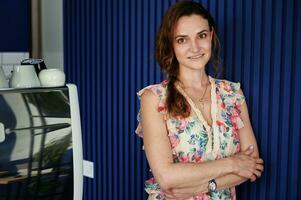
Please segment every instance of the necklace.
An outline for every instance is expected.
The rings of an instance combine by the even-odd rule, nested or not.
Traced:
[[[209,126],[208,122],[207,122],[202,113],[202,110],[198,108],[197,107],[197,106],[189,95],[187,95],[184,89],[179,85],[177,85],[178,90],[179,90],[188,101],[191,107],[194,111],[199,119],[201,123],[203,123],[204,130],[207,132],[209,140],[208,141],[206,148],[206,152],[210,152],[210,148],[213,152],[214,146],[214,135],[213,128]],[[203,93],[201,98],[198,100],[204,107],[204,103],[207,102],[208,99],[204,99],[208,86],[210,84],[209,82],[206,86],[204,93]]]
[[[206,86],[205,90],[202,96],[198,101],[199,102],[200,102],[202,110],[204,109],[204,106],[205,102],[209,101],[207,100],[209,99],[204,99],[208,86],[209,84],[210,86],[209,82]]]

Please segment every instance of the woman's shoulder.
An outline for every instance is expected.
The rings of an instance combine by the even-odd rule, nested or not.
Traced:
[[[245,97],[240,87],[240,83],[227,80],[228,79],[222,79],[210,78],[214,81],[211,81],[215,84],[216,88],[216,93],[218,96],[226,101],[225,103],[233,102],[237,102],[236,103],[239,108],[241,104],[245,101]]]
[[[227,92],[231,92],[235,93],[239,92],[240,88],[240,82],[234,82],[226,79],[222,79],[214,78],[211,77],[211,79],[219,89],[224,90]]]
[[[165,98],[166,94],[167,86],[167,81],[165,80],[158,84],[155,84],[149,85],[145,87],[136,93],[140,97],[144,94],[148,92],[148,91],[152,93],[156,96],[157,96],[161,99]]]
[[[157,111],[165,115],[166,113],[166,107],[165,103],[167,84],[167,80],[166,82],[165,80],[158,84],[155,84],[149,85],[137,92],[139,99],[141,99],[141,96],[145,94],[146,96],[149,95],[153,95],[156,97],[154,98],[152,97],[145,97],[147,98],[147,102],[151,102],[152,105],[157,104],[156,107]],[[138,136],[143,137],[143,132],[141,124],[141,119],[140,110],[137,115],[138,125],[135,132]],[[156,101],[155,98],[158,99]]]

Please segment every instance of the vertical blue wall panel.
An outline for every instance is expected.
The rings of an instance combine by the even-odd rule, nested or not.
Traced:
[[[84,199],[90,200],[125,199],[148,199],[143,189],[145,180],[149,175],[149,170],[145,156],[142,150],[142,141],[133,133],[137,124],[136,117],[139,107],[139,102],[136,96],[136,92],[147,85],[160,82],[164,77],[154,59],[154,42],[164,11],[177,0],[143,0],[139,1],[107,0],[76,0],[70,1],[64,0],[64,38],[65,68],[68,81],[78,85],[81,109],[84,155],[85,159],[93,161],[95,165],[95,179],[84,178]],[[251,1],[235,0],[222,1],[212,0],[202,0],[203,5],[208,8],[217,21],[218,33],[222,47],[222,56],[225,78],[235,81],[240,81],[246,98],[254,130],[265,165],[265,171],[261,179],[252,184],[246,183],[238,187],[238,199],[301,199],[301,145],[301,92],[300,88],[301,60],[301,2],[297,0],[268,0],[264,1],[256,0]]]
[[[31,1],[27,0],[0,0],[0,22],[3,28],[1,29],[0,36],[0,52],[30,52],[31,50]]]

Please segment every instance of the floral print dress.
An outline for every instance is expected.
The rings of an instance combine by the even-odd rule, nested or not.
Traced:
[[[168,116],[165,103],[166,97],[167,82],[163,81],[161,84],[151,85],[137,92],[139,97],[147,90],[151,91],[159,98],[159,103],[157,108],[158,112],[162,113],[166,121],[168,136],[171,144],[173,157],[174,162],[184,162],[182,163],[192,162],[197,163],[224,158],[232,155],[240,151],[240,144],[238,130],[244,126],[243,122],[240,117],[240,108],[245,99],[245,97],[239,93],[240,85],[241,84],[219,79],[215,79],[209,76],[211,87],[211,106],[212,126],[209,126],[202,114],[196,107],[193,101],[188,97],[180,86],[176,86],[186,99],[190,105],[192,111],[189,117],[185,118],[175,117]],[[235,187],[222,190],[212,193],[201,193],[191,198],[195,200],[200,199],[236,199]],[[154,178],[151,178],[145,182],[145,190],[149,195],[149,199],[164,199],[164,195]],[[138,126],[135,133],[143,138],[143,131],[141,125],[140,111],[138,114]]]

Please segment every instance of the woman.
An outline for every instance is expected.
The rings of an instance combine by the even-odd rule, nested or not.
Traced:
[[[215,32],[214,22],[207,10],[197,3],[185,1],[177,3],[169,9],[162,22],[156,43],[156,57],[161,67],[167,75],[168,79],[160,84],[148,86],[138,93],[141,99],[140,121],[136,133],[143,137],[145,152],[154,177],[146,181],[146,190],[149,195],[149,199],[236,199],[234,187],[248,180],[254,181],[261,176],[263,169],[263,160],[259,158],[258,149],[249,118],[245,99],[238,83],[213,78],[206,73],[209,60],[217,69],[218,63],[218,41]]]

